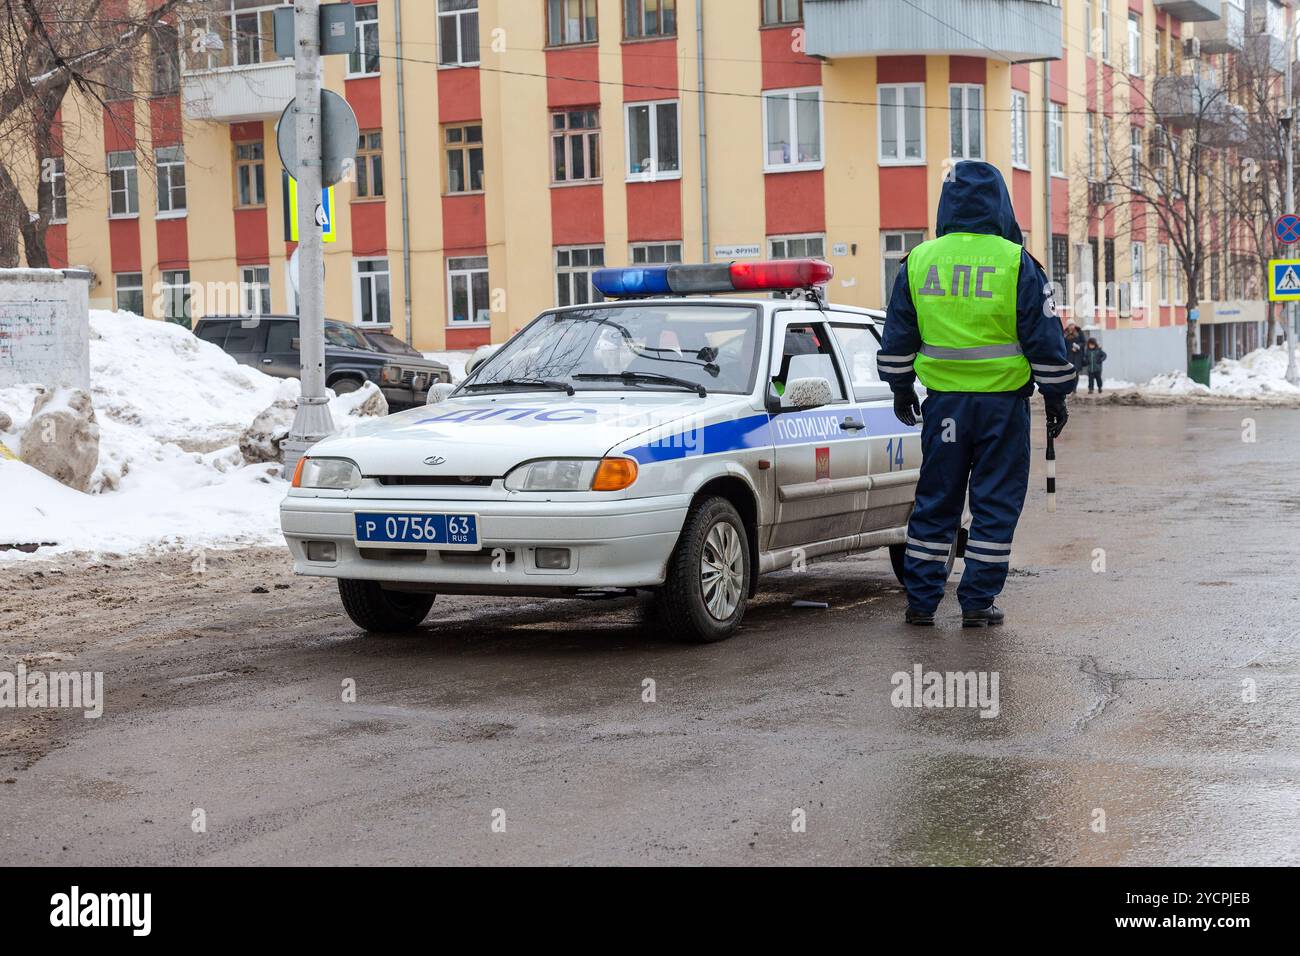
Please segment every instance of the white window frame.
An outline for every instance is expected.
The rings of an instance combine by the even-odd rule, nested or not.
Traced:
[[[681,178],[682,153],[681,130],[681,114],[680,101],[676,99],[667,100],[635,101],[624,103],[624,134],[625,156],[624,163],[625,181],[629,183],[663,181]],[[657,117],[659,108],[668,105],[674,106],[677,130],[677,170],[662,171],[658,170],[658,130]],[[651,170],[638,173],[631,172],[631,134],[632,128],[631,111],[643,107],[648,107],[648,133],[650,144]]]
[[[1135,308],[1145,308],[1146,304],[1145,297],[1145,242],[1136,240],[1130,243],[1130,307]]]
[[[986,154],[986,130],[985,115],[987,103],[985,86],[981,84],[953,83],[948,87],[950,158],[958,160],[983,160]],[[977,115],[980,149],[978,155],[970,151],[971,130],[969,120],[971,109],[969,98],[972,90],[978,90],[980,104]],[[962,147],[959,155],[954,150],[955,145],[952,141],[952,100],[954,91],[960,91],[960,107]]]
[[[1130,75],[1138,76],[1142,75],[1143,50],[1142,19],[1140,15],[1130,11],[1127,17],[1127,40],[1126,49],[1128,62],[1127,68]]]
[[[446,327],[451,328],[478,328],[490,326],[491,293],[490,284],[488,290],[488,303],[476,303],[474,299],[474,276],[478,274],[489,275],[488,256],[461,256],[446,258],[447,284],[447,315]],[[454,283],[457,278],[465,279],[466,299],[469,304],[468,318],[459,320],[455,318],[453,305],[454,297]],[[486,311],[488,318],[478,318],[481,311]],[[472,266],[462,265],[468,262],[477,263]],[[482,262],[481,266],[476,264]]]
[[[915,246],[926,240],[926,230],[883,230],[880,235],[881,271],[881,301],[887,304],[892,293],[892,282],[887,278],[890,262],[901,262]],[[890,238],[900,238],[900,250],[896,252],[891,252],[888,247]],[[913,237],[919,237],[912,247],[908,248],[908,236]]]
[[[155,160],[157,211],[156,219],[184,218],[187,213],[187,191],[185,171],[185,157],[182,145],[167,147],[160,147],[155,150]],[[175,181],[175,169],[179,169],[181,182],[178,187]],[[164,159],[164,152],[173,158]]]
[[[920,83],[878,84],[876,97],[878,120],[878,164],[893,166],[926,165],[926,140],[925,85]],[[920,157],[906,157],[906,121],[907,113],[906,98],[909,91],[918,93],[917,109],[920,132]],[[892,91],[896,102],[892,105],[895,139],[898,149],[898,156],[890,156],[884,153],[886,118],[887,109],[884,105],[885,91]]]
[[[51,215],[50,224],[66,224],[68,220],[68,203],[66,181],[66,164],[63,156],[52,156],[44,159],[44,168],[49,170],[48,175],[51,193]],[[60,202],[62,206],[62,215],[59,215]]]
[[[352,267],[353,279],[353,307],[354,323],[357,327],[372,328],[389,328],[392,323],[392,286],[390,265],[388,257],[360,257],[354,259]],[[386,318],[369,321],[363,319],[364,311],[362,307],[364,300],[369,299],[370,313],[377,317],[380,313],[379,281],[381,278],[387,286],[389,304]],[[382,264],[383,268],[364,271],[360,268],[364,265]]]
[[[356,50],[347,56],[346,79],[376,76],[380,75],[381,69],[379,50],[379,2],[374,2],[357,5],[355,26]],[[372,70],[364,70],[367,47],[372,45],[376,69]],[[363,11],[367,8],[373,8],[374,16],[363,19]]]
[[[1092,30],[1093,16],[1093,4],[1092,0],[1084,0],[1083,8],[1084,10],[1083,18],[1084,22],[1084,35],[1086,39],[1086,55],[1091,58],[1095,55]]]
[[[552,261],[555,279],[553,286],[556,296],[556,307],[561,307],[559,292],[559,283],[561,276],[566,277],[570,301],[567,305],[580,305],[603,301],[605,296],[591,283],[591,275],[598,269],[605,267],[604,245],[587,245],[559,246],[554,248]],[[577,302],[573,293],[575,277],[585,275],[587,284],[588,296],[585,303]],[[572,254],[575,250],[588,252],[588,264],[576,267],[572,262]],[[591,264],[591,252],[599,252],[601,260],[600,264]],[[569,264],[561,266],[559,260],[562,253],[569,254]]]
[[[1066,178],[1066,148],[1065,139],[1066,131],[1064,107],[1060,104],[1054,102],[1049,104],[1048,112],[1050,175],[1059,178]]]
[[[271,302],[270,265],[249,265],[240,267],[240,302],[241,314],[250,315],[266,315],[272,313]],[[264,273],[265,279],[258,273]]]
[[[134,150],[110,151],[106,156],[109,184],[109,217],[113,219],[139,218],[138,165]],[[114,212],[114,198],[122,194],[125,198],[126,211]],[[120,176],[121,180],[120,187],[114,180]],[[129,156],[129,166],[123,158]],[[120,165],[114,165],[115,157]]]
[[[762,95],[763,117],[763,169],[765,173],[784,172],[824,169],[825,162],[824,111],[821,86],[765,90]],[[817,97],[817,112],[818,134],[817,146],[818,156],[816,160],[800,160],[794,157],[801,137],[798,125],[798,95],[802,93],[815,93]],[[768,114],[769,101],[785,97],[787,104],[787,121],[791,136],[791,161],[777,163],[771,160]]]
[[[786,259],[814,257],[826,259],[826,250],[827,246],[825,233],[803,233],[767,236],[767,243],[768,257],[774,259]],[[789,243],[796,241],[802,241],[806,243],[811,240],[815,240],[821,243],[821,254],[806,251],[800,256],[789,255]],[[779,254],[776,249],[777,242],[785,244],[784,250]]]
[[[472,16],[476,21],[476,33],[481,24],[477,22],[480,12],[476,0],[471,8],[444,11],[441,8],[442,0],[435,0],[437,23],[437,48],[438,64],[440,69],[449,69],[476,66],[480,63],[479,50],[472,51],[473,59],[466,59],[466,52],[463,48],[464,37],[461,19]],[[448,28],[448,21],[455,21],[454,27],[456,31],[457,49],[456,61],[442,62],[442,44],[443,30]]]
[[[143,274],[139,272],[130,272],[128,273],[114,273],[114,303],[116,311],[131,311],[122,308],[121,299],[123,293],[138,293],[140,297],[141,308],[137,314],[144,315]],[[133,277],[135,282],[128,284],[123,281]]]
[[[674,241],[633,243],[629,247],[629,265],[669,265],[682,263],[682,243],[679,239]],[[662,251],[662,257],[657,259],[653,258],[651,253],[655,250]],[[676,255],[671,254],[675,247]]]
[[[1024,91],[1012,90],[1010,116],[1011,122],[1011,161],[1013,167],[1025,170],[1030,169],[1028,139],[1028,95]]]
[[[1102,0],[1100,12],[1102,52],[1102,61],[1106,64],[1111,64],[1111,40],[1109,0]]]
[[[168,307],[173,300],[179,298],[183,306],[183,317],[187,324],[192,324],[192,286],[190,269],[173,270],[169,269],[161,271],[161,280],[159,284],[159,298],[162,304],[162,311],[158,317],[168,321],[174,321],[174,317],[167,312]],[[168,281],[180,276],[184,277],[183,281]]]
[[[1130,167],[1129,185],[1132,190],[1138,192],[1144,192],[1144,186],[1142,178],[1142,128],[1133,124],[1130,128],[1129,161]]]
[[[1085,142],[1087,169],[1086,177],[1088,182],[1092,183],[1097,181],[1097,138],[1096,123],[1097,117],[1095,112],[1091,111],[1086,113],[1085,124]]]
[[[1168,246],[1164,243],[1160,243],[1157,250],[1158,254],[1158,297],[1159,305],[1166,306],[1170,304],[1169,264],[1170,264]]]

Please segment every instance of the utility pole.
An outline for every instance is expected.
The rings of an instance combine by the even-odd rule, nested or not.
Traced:
[[[299,327],[301,371],[299,404],[286,442],[286,465],[300,457],[307,448],[335,431],[325,390],[323,234],[316,215],[322,194],[322,156],[320,18],[320,0],[296,0],[294,9],[296,137],[298,168],[291,171],[298,184]]]
[[[1295,211],[1294,173],[1294,143],[1292,129],[1294,114],[1293,62],[1295,55],[1295,11],[1291,9],[1287,35],[1287,48],[1285,52],[1285,82],[1286,108],[1282,117],[1282,125],[1286,141],[1286,209],[1288,213]],[[1297,327],[1295,303],[1288,300],[1286,307],[1288,319],[1286,341],[1287,356],[1286,381],[1292,385],[1300,384],[1300,372],[1297,368],[1295,353]]]

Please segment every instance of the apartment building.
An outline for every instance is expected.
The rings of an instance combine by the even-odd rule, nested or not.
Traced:
[[[1150,216],[1132,223],[1121,214],[1127,197],[1089,187],[1109,152],[1098,147],[1147,121],[1124,97],[1153,68],[1176,70],[1193,23],[1205,57],[1227,56],[1244,40],[1247,0],[538,0],[357,0],[357,53],[326,60],[325,83],[351,103],[361,128],[354,175],[334,189],[333,242],[326,245],[327,313],[365,325],[386,326],[424,350],[466,348],[503,339],[545,307],[591,300],[590,273],[603,265],[815,255],[834,263],[831,299],[859,306],[880,306],[906,252],[931,234],[944,170],[955,159],[983,158],[1004,170],[1030,249],[1062,285],[1062,315],[1104,337],[1114,375],[1136,379],[1183,364],[1187,292],[1167,240]],[[214,16],[177,25],[178,48],[157,44],[151,75],[134,78],[143,95],[93,109],[69,99],[62,125],[82,155],[103,155],[103,176],[57,162],[62,217],[49,236],[55,262],[88,265],[97,276],[92,301],[182,321],[192,312],[293,310],[292,244],[284,232],[282,171],[275,145],[275,122],[293,94],[293,66],[272,50],[272,6],[253,0],[218,0]],[[1202,326],[1232,325],[1229,342],[1259,344],[1262,304],[1218,292],[1200,308]]]

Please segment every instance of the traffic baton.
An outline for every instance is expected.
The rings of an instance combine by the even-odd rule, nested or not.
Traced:
[[[1056,457],[1053,438],[1050,423],[1047,429],[1046,464],[1046,478],[1047,512],[1056,513]]]

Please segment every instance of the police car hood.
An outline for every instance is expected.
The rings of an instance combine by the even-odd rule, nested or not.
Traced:
[[[553,457],[599,457],[638,436],[674,434],[684,422],[701,423],[740,412],[751,404],[748,396],[716,394],[702,398],[692,393],[628,391],[577,392],[572,398],[561,392],[520,392],[460,397],[356,425],[313,446],[308,455],[315,457],[341,457],[353,460],[365,476],[397,475],[502,477],[522,461]]]
[[[963,161],[956,164],[950,178],[943,185],[937,214],[936,235],[941,236],[951,233],[970,233],[1000,236],[1023,246],[1023,234],[1016,220],[1011,200],[1003,176],[997,168],[987,163],[975,161]]]

